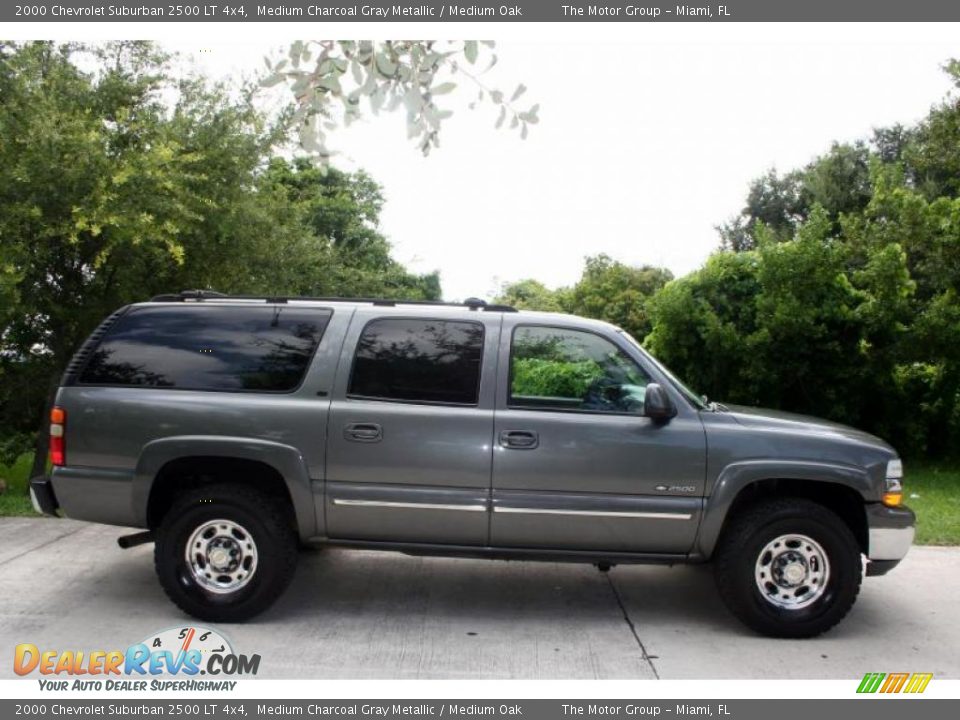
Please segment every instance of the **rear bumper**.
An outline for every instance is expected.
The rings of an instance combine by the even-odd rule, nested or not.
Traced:
[[[38,476],[30,480],[30,494],[31,502],[35,511],[42,514],[52,516],[57,516],[57,511],[59,507],[57,499],[53,489],[52,483],[50,478],[46,476]]]
[[[906,507],[891,508],[878,503],[867,506],[868,540],[869,544],[867,556],[870,561],[867,571],[867,575],[882,575],[895,567],[906,555],[913,542],[916,521],[914,512]]]
[[[61,466],[53,468],[50,481],[59,506],[65,516],[74,519],[113,525],[136,527],[142,526],[133,512],[133,472],[100,468]]]

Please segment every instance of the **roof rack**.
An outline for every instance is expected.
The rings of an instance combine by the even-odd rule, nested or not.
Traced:
[[[282,296],[246,295],[231,295],[207,289],[185,290],[175,294],[160,294],[151,298],[149,302],[175,302],[225,299],[236,300],[257,300],[269,303],[286,303],[291,300],[323,302],[369,303],[376,306],[393,307],[401,305],[430,306],[465,307],[475,311],[500,312],[517,312],[516,308],[508,305],[487,303],[484,299],[472,297],[458,303],[428,300],[412,300],[360,297],[356,298],[346,297]]]

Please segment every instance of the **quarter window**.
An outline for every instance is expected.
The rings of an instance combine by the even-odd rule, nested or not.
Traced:
[[[389,319],[371,320],[363,330],[357,348],[348,393],[353,396],[411,402],[466,404],[477,404],[484,336],[482,323],[423,319]]]
[[[516,407],[561,410],[642,414],[645,391],[649,378],[633,359],[611,342],[594,333],[560,328],[533,326],[519,326],[514,331],[511,348],[509,405]]]
[[[134,308],[115,322],[91,356],[79,378],[81,384],[130,386],[225,391],[291,391],[300,384],[329,319],[328,310],[274,306],[250,307],[180,307],[158,306]]]

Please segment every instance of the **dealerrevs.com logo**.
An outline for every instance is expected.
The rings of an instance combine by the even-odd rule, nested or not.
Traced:
[[[169,629],[153,634],[123,650],[94,650],[90,651],[43,649],[32,643],[17,644],[14,654],[14,672],[21,676],[39,675],[40,690],[94,690],[125,691],[166,690],[233,690],[237,682],[222,677],[252,676],[257,674],[261,658],[259,654],[248,655],[236,653],[231,644],[220,632],[209,628],[190,626]]]

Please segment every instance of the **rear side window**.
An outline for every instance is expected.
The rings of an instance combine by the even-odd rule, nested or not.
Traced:
[[[280,306],[236,307],[213,306],[189,307],[135,307],[112,324],[79,377],[80,384],[132,386],[220,391],[257,391],[280,392],[293,390],[300,384],[329,319],[330,311]]]
[[[463,404],[468,405],[477,404],[484,336],[482,323],[425,319],[390,319],[371,320],[364,329],[359,340],[348,392],[352,396],[412,402]]]

